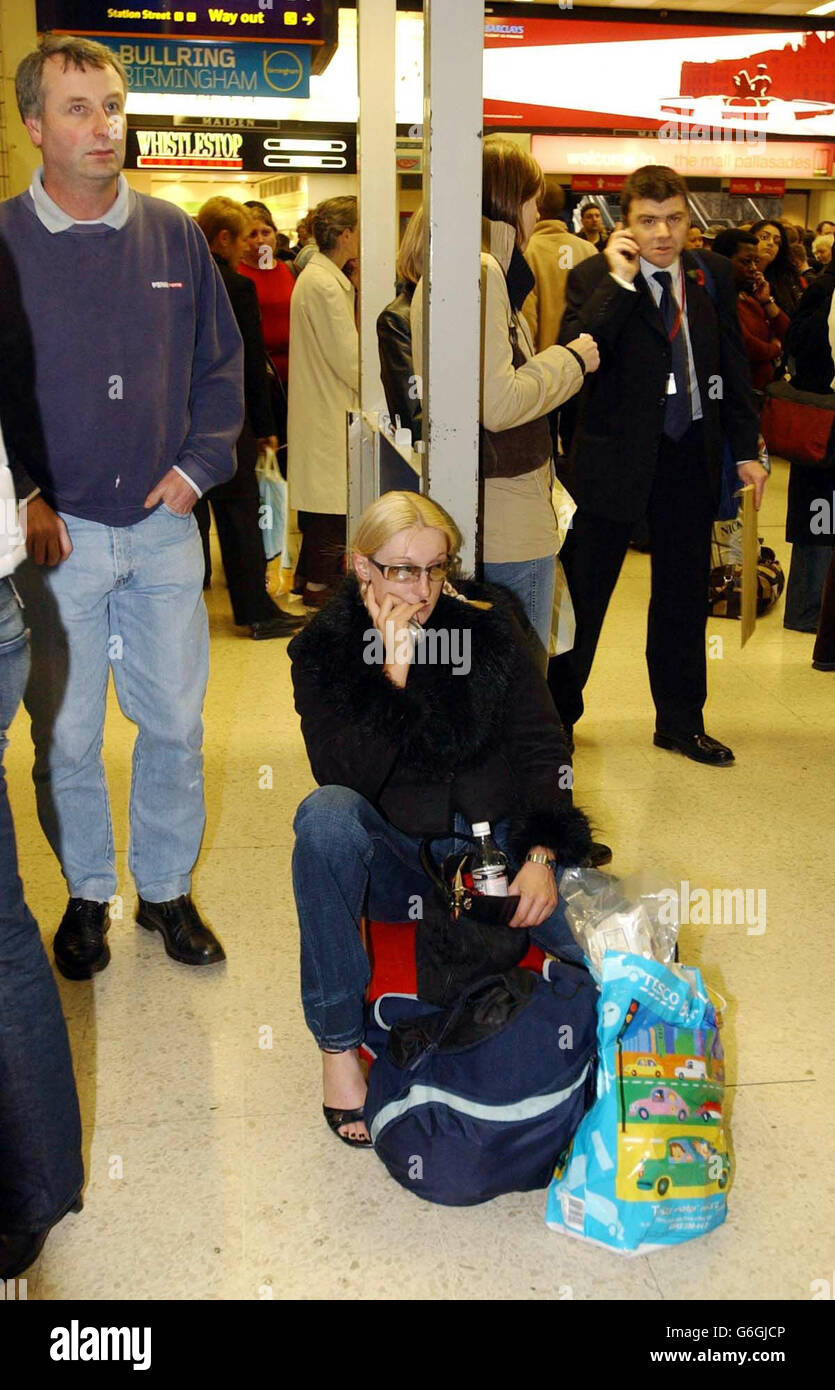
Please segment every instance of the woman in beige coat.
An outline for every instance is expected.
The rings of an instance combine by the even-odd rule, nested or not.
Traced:
[[[540,165],[526,152],[504,137],[488,136],[483,143],[482,234],[481,440],[480,461],[483,502],[479,515],[480,549],[485,581],[509,588],[518,598],[541,643],[544,667],[550,638],[559,534],[552,498],[554,476],[548,414],[580,391],[585,372],[595,370],[600,362],[594,338],[584,333],[567,347],[552,346],[536,354],[521,308],[535,282],[523,254],[538,216],[537,201],[544,187]],[[415,291],[411,311],[414,360],[420,361],[422,334],[422,281]]]
[[[298,510],[303,541],[296,574],[305,579],[304,600],[308,606],[322,607],[338,584],[346,545],[347,485],[347,443],[346,412],[358,406],[358,337],[355,318],[354,289],[343,268],[358,256],[358,210],[355,196],[330,199],[316,207],[311,221],[318,248],[300,274],[290,305],[288,405],[288,478],[290,506]]]

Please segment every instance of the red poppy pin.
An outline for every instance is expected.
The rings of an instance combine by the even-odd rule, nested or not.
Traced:
[[[704,287],[705,285],[705,275],[703,269],[699,268],[692,268],[687,270],[686,274],[688,279],[696,282],[699,286]]]

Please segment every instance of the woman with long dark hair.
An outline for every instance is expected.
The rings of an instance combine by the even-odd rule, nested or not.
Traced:
[[[552,345],[537,354],[521,308],[536,281],[523,255],[538,217],[538,201],[544,189],[543,171],[531,155],[506,137],[491,135],[483,141],[482,222],[481,450],[480,467],[483,500],[479,519],[484,581],[508,588],[515,594],[539,640],[543,670],[547,661],[556,578],[556,554],[559,548],[557,519],[552,502],[553,453],[548,414],[580,391],[586,373],[598,369],[599,353],[595,339],[585,332],[566,346]],[[423,281],[415,289],[411,313],[413,349],[420,358]]]
[[[759,268],[769,284],[774,299],[779,308],[791,318],[804,291],[799,276],[790,258],[788,241],[784,227],[777,221],[764,219],[752,224],[751,231],[758,241]]]

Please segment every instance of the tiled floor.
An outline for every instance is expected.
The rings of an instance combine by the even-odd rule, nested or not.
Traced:
[[[576,791],[615,850],[617,872],[650,868],[697,886],[766,889],[767,929],[757,936],[742,926],[685,927],[681,951],[728,1000],[725,1039],[736,1175],[727,1224],[707,1238],[662,1254],[626,1260],[550,1233],[543,1224],[544,1193],[509,1196],[473,1210],[434,1208],[399,1188],[370,1154],[350,1153],[327,1132],[320,1117],[319,1060],[304,1028],[298,997],[297,935],[289,876],[292,810],[312,784],[290,697],[286,643],[254,644],[235,634],[223,588],[209,594],[213,657],[205,736],[208,823],[195,894],[228,948],[228,965],[203,973],[169,962],[158,940],[133,926],[134,890],[120,855],[124,916],[112,929],[113,964],[92,983],[59,982],[69,1024],[83,1113],[87,1183],[84,1212],[57,1227],[29,1278],[29,1298],[556,1298],[809,1299],[812,1280],[831,1278],[835,1262],[835,1120],[833,1116],[833,829],[835,677],[811,671],[811,638],[782,630],[782,602],[740,652],[738,623],[713,621],[708,631],[723,638],[723,656],[711,662],[708,731],[733,745],[737,766],[713,771],[655,749],[643,647],[649,558],[631,553],[610,611],[577,742]],[[49,944],[64,904],[63,882],[33,814],[27,725],[21,715],[13,730],[8,766],[27,896]],[[129,760],[133,731],[112,702],[105,745],[118,843],[125,850]],[[760,527],[788,569],[789,551],[782,538],[786,475],[778,464]]]

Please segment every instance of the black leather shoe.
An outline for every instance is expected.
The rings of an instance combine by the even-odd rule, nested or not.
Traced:
[[[41,1231],[32,1233],[0,1234],[0,1278],[5,1280],[14,1279],[25,1272],[37,1259],[56,1221]],[[83,1201],[80,1195],[68,1209],[74,1213],[81,1212],[83,1205]],[[63,1220],[64,1212],[57,1220]]]
[[[581,867],[600,868],[610,863],[612,859],[612,851],[610,847],[600,842],[592,842],[588,855],[581,862]]]
[[[268,620],[252,624],[250,628],[252,640],[266,640],[289,637],[296,633],[305,625],[306,617],[289,615],[284,613],[280,613]]]
[[[726,766],[735,762],[731,749],[703,733],[696,733],[685,736],[666,735],[656,732],[654,736],[654,744],[658,747],[679,752],[695,761],[715,766]]]
[[[108,903],[75,898],[71,898],[55,936],[53,944],[56,967],[64,977],[73,980],[84,980],[105,969],[110,960],[110,950],[105,937],[110,925]]]
[[[225,954],[221,945],[210,929],[203,924],[196,908],[189,895],[184,895],[176,899],[160,903],[148,902],[140,897],[136,920],[140,925],[151,931],[159,931],[163,937],[166,953],[173,959],[188,965],[210,965],[225,960]]]
[[[835,671],[835,661],[830,662],[813,660],[812,665],[813,669],[820,671],[827,672]]]

